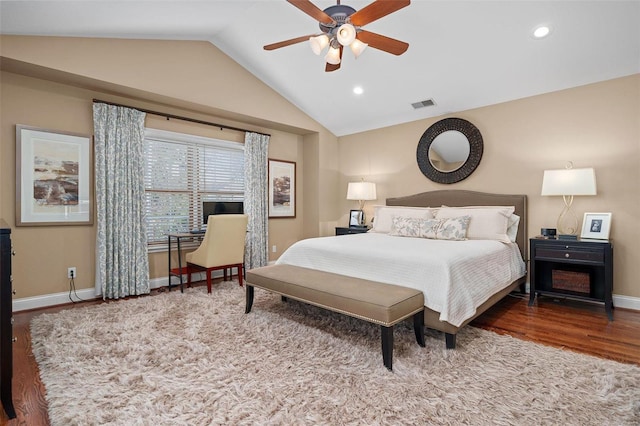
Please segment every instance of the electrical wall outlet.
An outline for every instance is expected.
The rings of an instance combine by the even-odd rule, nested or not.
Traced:
[[[277,248],[276,245],[273,245],[272,248],[272,252],[275,253],[277,252]]]
[[[68,273],[67,277],[70,279],[75,278],[77,278],[76,267],[68,267]]]

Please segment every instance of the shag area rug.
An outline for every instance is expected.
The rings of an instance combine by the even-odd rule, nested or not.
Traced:
[[[31,321],[33,349],[45,387],[52,425],[265,425],[390,425],[463,424],[533,425],[544,424],[581,425],[640,425],[640,367],[628,365],[539,345],[467,326],[458,335],[456,350],[446,350],[442,334],[426,333],[427,348],[418,347],[410,322],[395,326],[393,373],[383,367],[378,326],[291,301],[283,303],[279,296],[257,289],[252,313],[244,315],[244,289],[229,281],[215,286],[211,295],[202,287],[138,298],[41,315]]]

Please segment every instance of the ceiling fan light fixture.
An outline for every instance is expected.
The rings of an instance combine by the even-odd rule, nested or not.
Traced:
[[[355,39],[349,46],[351,50],[355,57],[356,58],[358,58],[363,51],[367,48],[368,44],[361,41],[357,39]]]
[[[354,26],[347,23],[340,26],[336,34],[337,39],[340,44],[344,46],[349,46],[356,38],[356,30]]]
[[[405,42],[364,30],[363,27],[375,21],[410,5],[411,0],[375,0],[358,11],[350,6],[340,4],[341,0],[335,0],[337,4],[327,7],[323,10],[317,7],[312,0],[285,0],[290,4],[299,9],[318,23],[321,33],[310,34],[270,44],[263,46],[264,50],[270,51],[299,43],[309,41],[311,49],[316,55],[320,55],[328,45],[328,51],[325,56],[325,72],[332,72],[340,69],[344,47],[349,46],[357,59],[368,46],[397,56],[405,53],[410,45]],[[361,37],[361,40],[357,40],[357,36]]]
[[[326,62],[332,65],[336,65],[340,64],[341,60],[340,59],[340,49],[335,47],[330,47],[325,57]]]
[[[312,50],[316,55],[320,55],[321,54],[323,49],[329,44],[329,39],[327,35],[323,34],[318,36],[309,38],[309,42]]]

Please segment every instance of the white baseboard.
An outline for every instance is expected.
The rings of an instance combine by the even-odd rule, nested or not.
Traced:
[[[64,292],[16,299],[13,300],[13,312],[28,310],[52,306],[66,304],[80,300],[92,300],[96,298],[96,294],[95,289],[91,288],[92,289],[81,289],[71,293],[71,296],[68,291]]]
[[[636,310],[640,311],[640,298],[636,297],[627,296],[621,295],[617,295],[613,294],[613,303],[614,307]]]
[[[70,303],[69,292],[61,292],[59,293],[16,299],[13,300],[13,312],[35,309]],[[640,298],[613,294],[613,303],[615,307],[640,311]],[[100,297],[100,295],[96,295],[95,289],[81,289],[71,293],[72,301],[78,301],[78,298],[85,300],[92,300]],[[155,289],[167,286],[168,282],[168,277],[155,278],[150,280],[150,288]],[[205,279],[204,272],[193,274],[193,281],[200,281]],[[222,271],[214,271],[213,277],[222,277]],[[525,291],[529,292],[529,283],[527,282]],[[173,287],[180,286],[175,284],[176,278],[172,282]],[[183,279],[186,283],[186,274]]]
[[[22,298],[17,298],[13,300],[12,306],[13,312],[16,312],[72,303],[72,299],[75,303],[80,300],[85,301],[101,298],[101,295],[97,294],[94,288],[80,289],[71,293],[71,299],[68,291],[58,293]],[[168,277],[155,278],[150,280],[150,286],[151,290],[168,286]],[[192,275],[192,280],[195,282],[206,279],[203,271]],[[172,280],[172,287],[179,287],[178,279],[174,277]],[[222,271],[214,271],[212,277],[222,277]],[[187,276],[183,274],[183,282],[186,283]]]

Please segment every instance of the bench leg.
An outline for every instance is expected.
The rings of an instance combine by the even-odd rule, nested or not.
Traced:
[[[246,285],[246,303],[245,312],[246,314],[250,313],[252,307],[254,295],[254,287],[249,285]]]
[[[383,363],[388,370],[392,371],[393,342],[393,326],[388,327],[384,326],[381,326],[382,344]]]
[[[288,299],[286,296],[281,296],[281,301],[285,303],[289,300]]]
[[[447,349],[455,349],[456,343],[456,334],[446,333],[445,332],[446,348]]]
[[[425,312],[421,311],[414,314],[413,318],[414,326],[414,330],[417,342],[421,347],[425,347],[424,328],[424,313]]]

